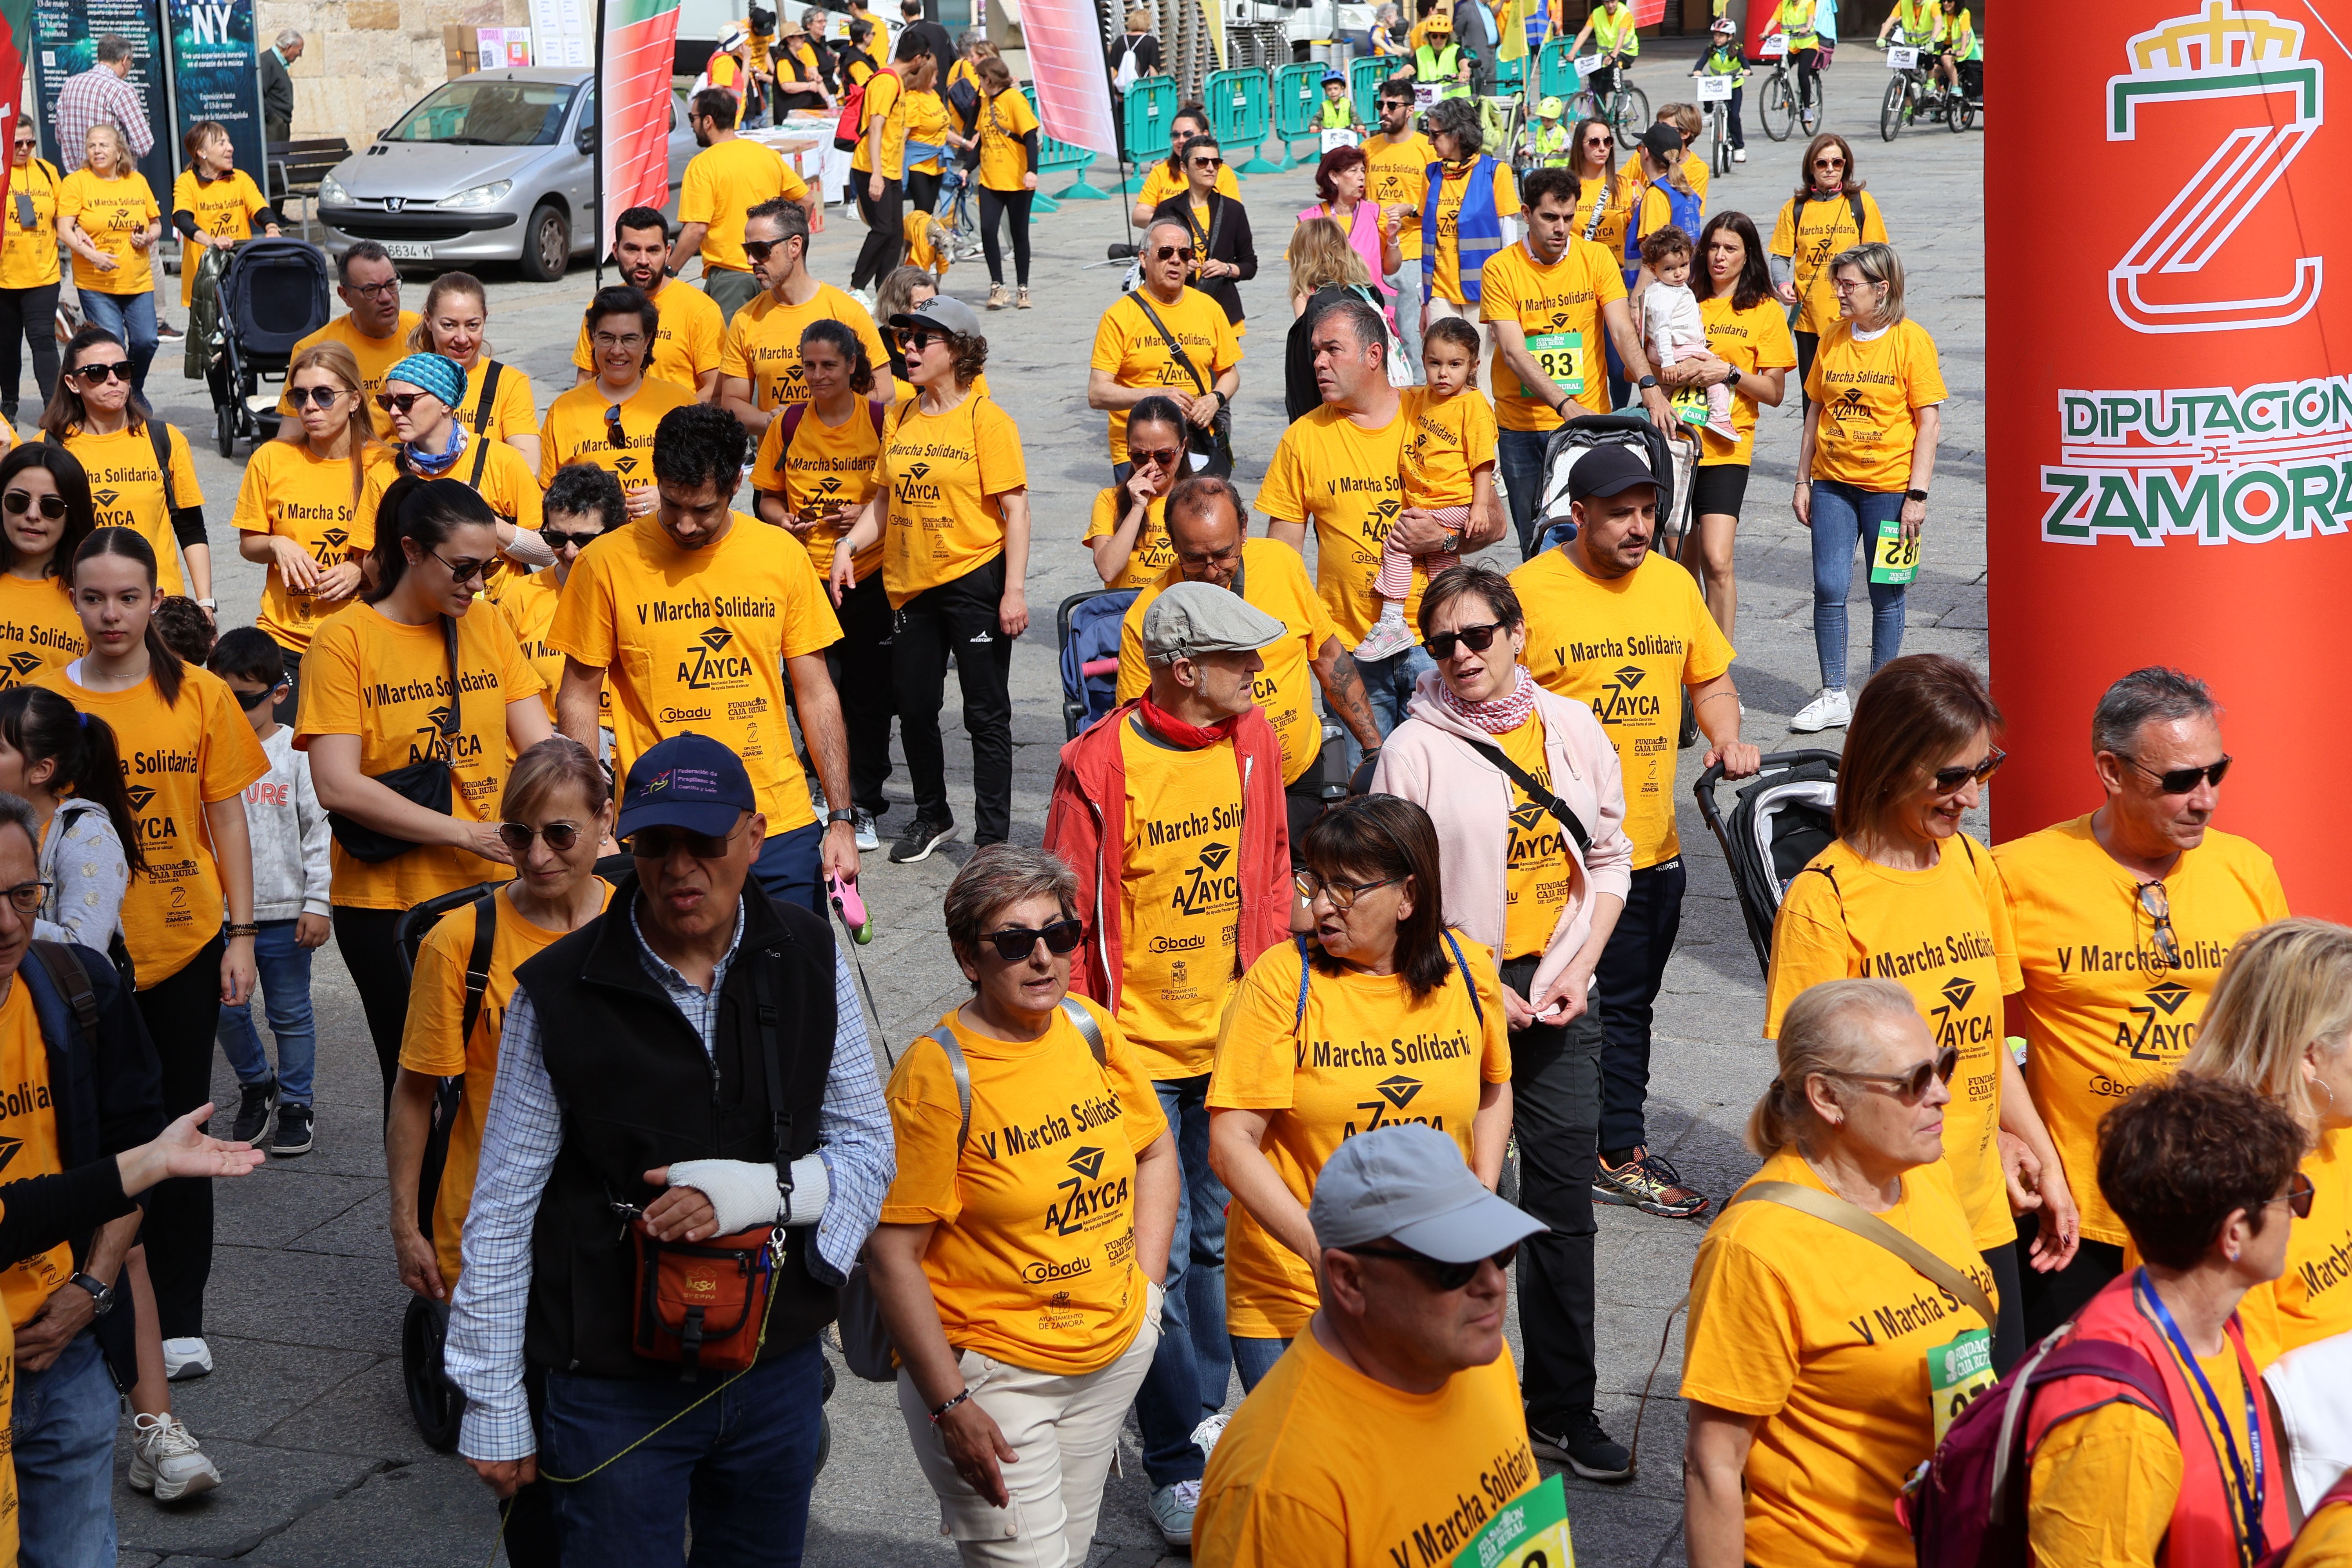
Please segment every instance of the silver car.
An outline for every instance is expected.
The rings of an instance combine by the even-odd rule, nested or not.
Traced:
[[[596,249],[603,226],[596,212],[594,72],[575,68],[528,68],[477,72],[438,86],[365,148],[336,166],[320,184],[319,211],[333,254],[363,238],[383,244],[395,260],[449,268],[512,261],[533,281],[560,279],[572,257]],[[664,212],[673,218],[685,164],[698,149],[677,94],[668,92],[668,188]]]

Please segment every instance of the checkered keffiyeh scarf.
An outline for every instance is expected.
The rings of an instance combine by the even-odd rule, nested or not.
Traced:
[[[1524,666],[1515,666],[1516,683],[1510,695],[1477,703],[1461,700],[1441,676],[1437,689],[1438,700],[1449,714],[1492,736],[1507,733],[1526,723],[1535,711],[1537,683]]]

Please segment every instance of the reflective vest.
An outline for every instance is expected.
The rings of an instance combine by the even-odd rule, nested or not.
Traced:
[[[1336,100],[1326,98],[1319,106],[1318,124],[1320,129],[1349,129],[1352,123],[1352,107],[1344,96]]]
[[[1792,49],[1809,49],[1816,47],[1819,42],[1816,28],[1817,0],[1780,0],[1775,10],[1774,25],[1786,34],[1789,47]]]
[[[1603,6],[1591,12],[1591,19],[1594,40],[1600,51],[1605,54],[1622,53],[1629,57],[1639,57],[1638,23],[1630,5],[1615,9]]]
[[[1533,140],[1536,161],[1540,167],[1564,167],[1569,166],[1572,131],[1569,125],[1561,124],[1547,127],[1538,122],[1534,131]]]
[[[1467,97],[1470,86],[1455,79],[1462,65],[1462,51],[1460,46],[1450,43],[1441,50],[1435,50],[1426,42],[1416,50],[1416,79],[1419,82],[1446,85],[1443,97]]]

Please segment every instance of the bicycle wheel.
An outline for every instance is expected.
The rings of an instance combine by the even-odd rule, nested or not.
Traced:
[[[1976,121],[1976,106],[1966,99],[1964,93],[1955,95],[1948,122],[1949,128],[1954,133],[1960,133],[1971,128]]]
[[[1622,85],[1615,97],[1612,116],[1612,123],[1620,147],[1629,151],[1635,147],[1651,122],[1651,112],[1648,100],[1641,89]]]
[[[1794,125],[1795,107],[1786,73],[1777,69],[1764,83],[1759,98],[1759,112],[1766,135],[1775,142],[1788,141]]]
[[[1719,102],[1715,107],[1710,118],[1713,140],[1711,163],[1713,174],[1718,177],[1728,174],[1732,166],[1731,149],[1727,131],[1727,117]]]
[[[1591,90],[1579,90],[1566,100],[1566,123],[1571,127],[1588,119],[1601,118],[1601,105]]]
[[[1896,74],[1889,81],[1883,99],[1879,127],[1883,141],[1890,142],[1895,140],[1902,126],[1906,95],[1906,79],[1900,74]]]

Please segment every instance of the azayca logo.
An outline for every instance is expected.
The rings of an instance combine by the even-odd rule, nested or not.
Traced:
[[[1655,691],[1641,692],[1647,672],[1643,668],[1629,663],[1612,670],[1591,704],[1596,718],[1604,725],[1656,722],[1664,713],[1660,698]]]
[[[713,625],[703,631],[687,648],[677,664],[677,679],[688,689],[700,690],[739,685],[750,679],[754,670],[751,660],[734,648],[735,635],[724,626]]]
[[[1189,916],[1238,906],[1239,888],[1237,868],[1232,867],[1232,847],[1219,841],[1203,846],[1193,864],[1186,868],[1171,900],[1171,908],[1178,914]]]
[[[1969,1046],[1987,1044],[1994,1037],[1996,1019],[1988,1014],[1971,1015],[1968,1009],[1979,988],[1975,981],[1956,973],[1937,992],[1941,1005],[1928,1009],[1938,1047],[1949,1046],[1965,1050]]]
[[[1130,1183],[1125,1176],[1107,1182],[1101,1180],[1106,1152],[1089,1144],[1075,1150],[1065,1162],[1072,1175],[1055,1184],[1063,1198],[1047,1205],[1044,1222],[1046,1232],[1057,1237],[1068,1237],[1118,1222],[1130,1196]]]
[[[1424,1088],[1422,1080],[1400,1074],[1383,1079],[1373,1085],[1374,1098],[1356,1103],[1355,1110],[1371,1113],[1366,1121],[1348,1120],[1343,1128],[1343,1139],[1375,1129],[1408,1123],[1425,1125],[1444,1131],[1443,1114],[1433,1116],[1411,1114],[1408,1110]]]
[[[2148,988],[2139,1004],[2126,1007],[2126,1017],[2118,1022],[2115,1044],[2125,1047],[2132,1058],[2152,1062],[2177,1063],[2193,1042],[2197,1030],[2197,1021],[2179,1019],[2177,1016],[2194,994],[2186,984],[2168,979]]]

